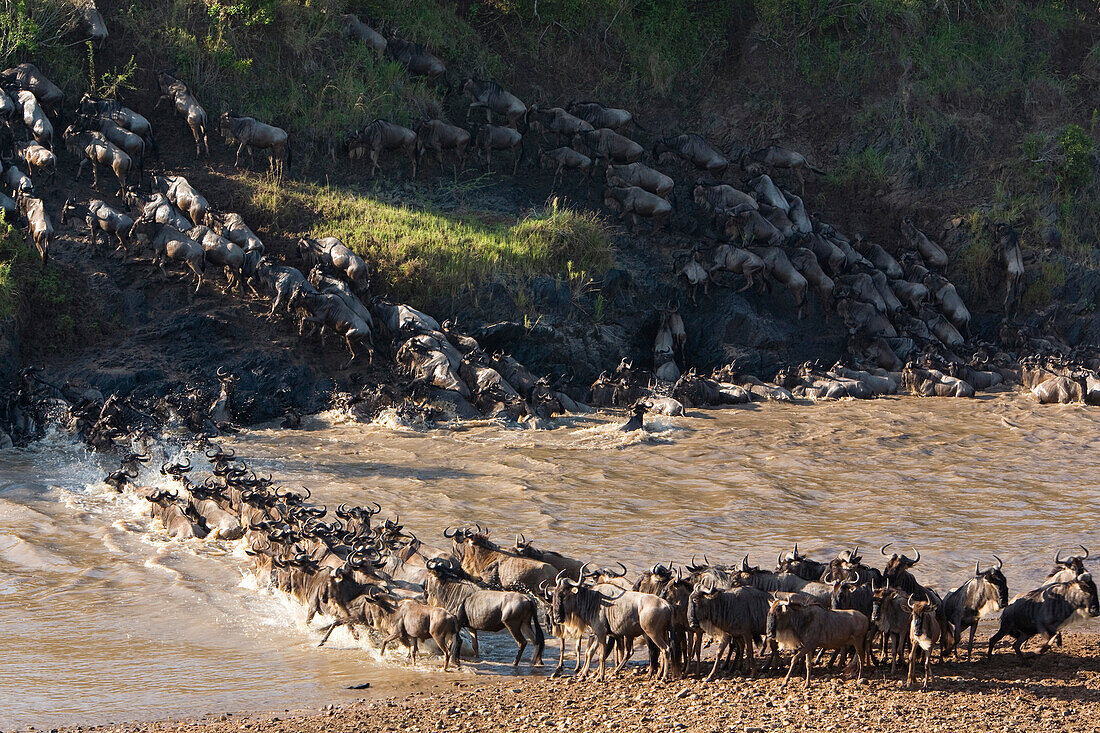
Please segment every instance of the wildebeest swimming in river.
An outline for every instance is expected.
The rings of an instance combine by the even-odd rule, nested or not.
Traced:
[[[289,167],[291,160],[291,153],[286,132],[282,129],[259,121],[251,117],[232,117],[226,112],[221,115],[220,126],[222,135],[228,143],[238,144],[234,166],[239,166],[240,153],[247,148],[251,165],[254,161],[253,149],[267,149],[271,151],[270,163],[273,168],[276,160]]]

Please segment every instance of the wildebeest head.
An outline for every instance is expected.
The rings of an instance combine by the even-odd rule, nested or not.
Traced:
[[[902,573],[907,571],[920,561],[920,553],[914,547],[915,557],[911,558],[902,554],[895,553],[889,556],[889,559],[883,573],[886,577],[895,579]],[[880,548],[880,553],[886,557],[886,549],[893,543],[888,543]]]
[[[1001,608],[1007,607],[1009,600],[1008,587],[1007,580],[1002,572],[1003,563],[1000,558],[994,555],[997,562],[995,566],[982,570],[978,561],[975,562],[975,576],[982,584],[987,585],[994,589],[997,595],[997,600]]]
[[[718,591],[708,579],[699,583],[690,593],[687,604],[687,623],[689,628],[699,630],[703,621],[709,620],[709,605],[707,601],[717,596]]]
[[[1090,554],[1088,550],[1082,545],[1078,545],[1084,553],[1083,555],[1067,555],[1064,559],[1061,555],[1061,549],[1057,550],[1054,562],[1054,566],[1049,575],[1052,576],[1060,572],[1067,570],[1072,570],[1076,576],[1086,572],[1084,565],[1084,561],[1089,558]]]

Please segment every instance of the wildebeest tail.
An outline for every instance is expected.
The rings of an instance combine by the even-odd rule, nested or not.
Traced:
[[[545,634],[539,621],[536,606],[536,612],[532,614],[531,620],[534,636],[535,649],[534,658],[541,659],[545,646]]]

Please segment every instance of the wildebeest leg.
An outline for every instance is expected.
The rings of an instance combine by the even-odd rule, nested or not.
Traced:
[[[1000,629],[989,639],[987,650],[987,657],[991,657],[993,650],[998,642],[1009,634],[1004,629]]]
[[[345,335],[345,340],[349,351],[351,355],[351,357],[347,363],[342,367],[345,369],[349,368],[354,361],[357,357],[353,346],[350,338],[350,334]]]
[[[512,666],[517,666],[521,660],[522,654],[527,645],[527,641],[522,632],[522,628],[518,625],[512,625],[507,627],[509,632],[518,645],[517,653]]]
[[[322,647],[326,642],[332,633],[335,628],[343,623],[343,620],[335,620],[328,626],[324,634],[319,642],[317,646]]]
[[[970,627],[969,636],[967,662],[971,661],[972,651],[977,625],[976,623]]]
[[[403,630],[399,627],[392,632],[389,636],[383,639],[380,649],[379,654],[384,656],[388,644],[399,639],[403,635]]]
[[[239,167],[239,161],[240,155],[243,150],[245,146],[245,142],[241,142],[238,147],[236,153],[235,160],[235,164],[234,162],[235,167]]]
[[[378,160],[379,158],[380,151],[376,149],[372,149],[369,156],[371,164],[371,171],[368,177],[372,179],[375,177],[377,171],[380,167]]]
[[[478,631],[471,629],[472,649],[475,659],[480,659],[479,648]]]
[[[246,149],[249,155],[249,159],[250,161],[249,166],[249,170],[252,170],[254,167],[254,153],[252,145],[246,145]]]
[[[724,635],[716,654],[712,668],[709,674],[705,679],[704,682],[709,682],[713,680],[717,671],[722,654],[730,643],[730,638],[728,635]]]
[[[410,654],[411,660],[414,665],[417,663],[418,651],[418,638],[415,636],[410,636],[408,640],[410,648]]]
[[[904,686],[907,688],[911,687],[914,681],[916,667],[921,648],[919,645],[914,644],[910,652],[906,681]]]
[[[809,674],[809,664],[807,652],[805,649],[800,648],[794,655],[791,662],[788,672],[781,685],[781,689],[786,686],[795,667],[801,658],[807,657],[807,679]]]

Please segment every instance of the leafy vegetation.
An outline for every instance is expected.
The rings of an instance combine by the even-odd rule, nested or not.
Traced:
[[[605,227],[594,215],[559,206],[556,201],[517,220],[504,220],[461,210],[443,213],[431,199],[446,196],[447,191],[406,192],[399,198],[373,190],[345,189],[269,179],[241,178],[240,183],[248,193],[250,208],[277,228],[315,237],[336,236],[368,261],[376,275],[375,284],[394,297],[411,298],[420,303],[433,298],[459,295],[486,281],[514,281],[540,274],[559,273],[568,278],[571,271],[601,272],[611,264],[612,254]]]

